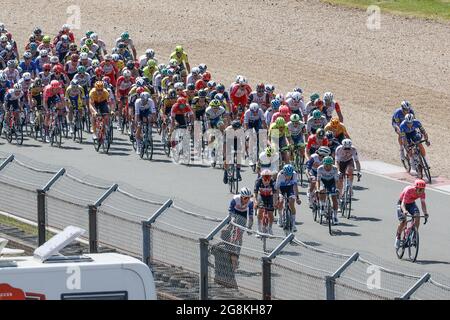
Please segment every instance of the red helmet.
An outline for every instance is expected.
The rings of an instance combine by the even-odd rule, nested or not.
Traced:
[[[281,106],[283,107],[280,107],[279,111],[281,115],[287,115],[291,112],[290,111],[289,107],[285,106]]]
[[[51,64],[46,63],[46,64],[43,65],[43,70],[47,71],[51,71],[52,67]]]
[[[206,71],[202,76],[202,79],[207,82],[211,80],[211,75],[210,73]]]
[[[197,80],[195,86],[195,88],[198,92],[201,89],[203,89],[207,87],[206,82],[200,79],[201,80]]]
[[[60,89],[61,87],[61,86],[60,82],[56,80],[52,80],[50,84],[52,89]]]
[[[414,183],[415,187],[419,189],[425,189],[426,187],[426,182],[424,180],[420,179],[416,179]]]
[[[318,107],[324,106],[323,105],[323,101],[321,99],[317,99],[314,101],[314,105]]]
[[[257,85],[256,89],[258,92],[262,92],[265,91],[265,87],[264,83],[261,83]]]
[[[182,104],[186,105],[187,104],[187,100],[183,97],[181,97],[177,99],[177,104]]]
[[[111,82],[111,78],[108,76],[104,76],[102,79],[103,82],[110,83]]]
[[[102,75],[104,74],[104,70],[102,68],[98,67],[95,69],[95,74],[98,75]]]
[[[136,91],[138,95],[139,95],[144,92],[145,92],[145,89],[143,87],[139,87]]]
[[[53,67],[53,72],[56,73],[62,73],[64,70],[62,66],[61,65],[57,65]]]

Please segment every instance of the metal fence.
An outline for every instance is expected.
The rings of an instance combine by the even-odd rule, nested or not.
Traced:
[[[86,175],[73,168],[61,168],[37,162],[22,156],[0,153],[0,211],[37,223],[39,244],[45,243],[47,228],[62,230],[69,224],[89,230],[85,240],[89,242],[90,252],[98,252],[101,247],[111,248],[123,253],[140,258],[155,271],[170,270],[170,279],[163,274],[160,280],[176,283],[191,297],[202,299],[305,299],[309,300],[330,299],[450,299],[450,287],[440,283],[428,274],[422,276],[412,275],[384,268],[365,259],[359,253],[343,254],[319,249],[295,238],[292,234],[287,237],[263,235],[244,227],[245,222],[236,217],[216,218],[223,215],[197,207],[181,199],[172,199],[140,190],[124,183],[117,184]],[[368,271],[373,269],[378,271],[382,283],[371,282]]]

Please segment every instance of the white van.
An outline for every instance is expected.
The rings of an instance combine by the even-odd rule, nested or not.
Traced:
[[[6,240],[0,238],[0,300],[134,300],[156,300],[156,294],[153,276],[149,267],[135,258],[115,253],[87,254],[80,256],[67,256],[57,255],[60,250],[84,233],[84,230],[70,226],[34,251],[34,257],[17,256],[20,250],[5,249]]]

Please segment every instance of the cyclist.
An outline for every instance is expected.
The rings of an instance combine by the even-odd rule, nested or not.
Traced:
[[[134,61],[137,57],[137,52],[132,40],[130,37],[128,32],[123,32],[119,38],[117,39],[116,40],[116,47],[119,47],[120,43],[126,44],[125,45],[124,49],[131,49],[131,50],[133,54],[132,58]]]
[[[149,79],[151,79],[150,82],[151,83],[152,83],[153,77],[156,71],[158,70],[156,61],[153,59],[149,59],[146,64],[142,71],[143,75]]]
[[[305,106],[302,100],[302,94],[299,92],[294,92],[290,95],[292,96],[288,98],[287,99],[285,103],[290,109],[291,113],[296,114],[303,117],[303,115],[305,111]]]
[[[339,175],[337,167],[333,165],[334,161],[332,157],[328,156],[323,159],[323,164],[317,169],[317,173],[316,192],[319,192],[319,198],[321,214],[323,214],[324,208],[325,207],[326,193],[329,192],[332,199],[333,207],[333,216],[331,217],[333,225],[339,224],[337,216],[338,204],[337,197],[336,184],[339,179]]]
[[[334,159],[335,156],[335,152],[336,150],[341,144],[334,136],[334,135],[332,131],[327,131],[326,130],[325,135],[328,140],[328,147],[329,147],[331,151],[331,155]]]
[[[90,85],[90,81],[91,77],[90,76],[86,71],[87,71],[85,67],[81,65],[77,67],[77,73],[73,78],[73,80],[76,80],[80,86],[82,86],[87,97],[88,93],[89,95]]]
[[[52,80],[49,85],[45,86],[43,95],[44,97],[44,109],[46,113],[45,120],[46,143],[50,143],[50,139],[48,135],[48,130],[50,123],[50,112],[56,112],[57,115],[60,115],[64,110],[64,103],[63,105],[64,97],[64,91],[62,87],[60,82],[56,80]]]
[[[142,123],[146,122],[150,125],[155,122],[156,118],[156,110],[154,102],[151,98],[150,93],[146,92],[140,93],[140,98],[136,100],[135,105],[135,121],[137,124],[136,136],[137,146],[136,151],[139,155],[142,145]]]
[[[405,120],[401,123],[400,128],[400,137],[401,135],[403,145],[410,147],[413,144],[418,142],[422,140],[422,137],[425,141],[427,146],[430,146],[430,142],[428,140],[428,135],[424,128],[419,120],[415,119],[414,114],[409,114],[405,116]],[[419,148],[421,153],[424,158],[426,154],[425,149],[422,144],[419,144]],[[412,155],[412,148],[408,148],[408,155],[411,159]],[[414,161],[411,161],[411,165],[415,171],[416,170]]]
[[[21,87],[19,84],[14,84],[13,88],[8,90],[4,97],[5,117],[6,123],[9,123],[10,119],[10,115],[11,117],[13,115],[16,120],[17,125],[19,120],[19,115],[23,110],[23,104],[22,100],[23,94]],[[11,113],[12,110],[12,115]]]
[[[195,85],[192,83],[190,83],[186,85],[186,89],[184,91],[185,96],[188,98],[188,103],[192,106],[197,93],[196,93],[195,89]]]
[[[83,117],[83,106],[87,103],[86,94],[82,86],[79,85],[77,80],[72,80],[66,90],[65,94],[65,98],[68,108],[68,115],[70,130],[70,134],[73,134],[73,118],[74,110],[77,109],[80,117]]]
[[[116,82],[118,72],[119,72],[115,64],[114,64],[112,55],[108,54],[106,54],[103,61],[100,64],[100,66],[103,70],[106,76],[110,77],[111,85],[115,88],[117,83]]]
[[[197,67],[193,67],[187,77],[187,84],[189,84],[191,83],[195,85],[195,84],[197,81],[202,79],[202,75],[200,73],[200,69]]]
[[[119,103],[119,114],[122,114],[122,109],[128,107],[127,98],[128,100],[128,95],[132,87],[135,82],[135,80],[132,76],[131,71],[128,70],[124,70],[122,76],[121,76],[117,79],[116,90],[116,98]],[[133,113],[129,113],[129,117],[131,117]]]
[[[274,113],[272,116],[271,123],[273,123],[280,117],[282,117],[285,121],[286,123],[290,121],[290,117],[291,115],[289,107],[285,105],[283,105],[279,108],[279,112]],[[274,100],[276,100],[281,102],[282,101],[278,98]]]
[[[317,101],[321,101],[320,98],[320,94],[316,92],[310,95],[310,101],[306,104],[305,109],[304,116],[303,114],[304,120],[305,124],[306,123],[310,114],[316,109],[319,107],[314,103]]]
[[[262,228],[263,212],[262,208],[267,211],[268,217],[268,233],[273,235],[272,227],[274,218],[273,214],[274,210],[274,203],[277,203],[278,196],[278,192],[275,188],[275,182],[272,177],[273,173],[269,170],[262,170],[261,176],[257,179],[255,184],[254,193],[257,205],[258,229],[259,232],[263,232]]]
[[[102,55],[102,52],[104,56],[105,55],[108,54],[106,47],[106,45],[104,41],[98,38],[98,34],[97,33],[93,33],[90,35],[90,39],[93,40],[94,44],[98,46],[99,48],[97,54],[100,59]],[[102,60],[101,58],[100,60]]]
[[[289,207],[291,211],[292,227],[292,232],[297,232],[296,224],[296,213],[295,202],[299,205],[301,204],[298,191],[298,176],[291,164],[286,164],[283,168],[278,174],[276,180],[275,189],[279,192],[280,196],[278,206],[282,213],[284,204],[281,196],[288,197]],[[278,221],[279,225],[281,225],[281,217]]]
[[[405,187],[401,193],[399,199],[397,203],[397,216],[400,222],[399,227],[398,225],[395,241],[395,248],[398,249],[401,243],[400,237],[401,233],[406,226],[406,213],[414,216],[415,225],[418,231],[420,224],[420,212],[415,202],[417,199],[421,199],[421,208],[427,220],[429,216],[425,200],[426,196],[425,193],[426,183],[421,179],[416,179],[413,185]]]
[[[222,133],[225,129],[224,124],[224,116],[226,116],[226,112],[225,108],[221,105],[220,101],[216,99],[214,99],[209,103],[209,107],[206,109],[205,114],[208,121],[209,127],[209,128],[214,129],[219,129]]]
[[[361,168],[356,148],[352,145],[352,141],[349,139],[344,139],[341,146],[339,146],[336,150],[335,156],[336,164],[339,169],[340,176],[339,174],[338,188],[340,191],[340,197],[342,198],[344,190],[343,189],[343,178],[346,173],[349,179],[349,184],[351,192],[351,197],[353,193],[352,188],[353,182],[353,178],[354,162],[356,165],[356,170],[358,175],[360,174]]]
[[[69,37],[66,35],[62,35],[60,39],[56,44],[55,49],[57,55],[56,56],[60,59],[58,60],[63,61],[69,51],[70,41]]]
[[[278,112],[281,105],[281,102],[277,99],[272,99],[270,105],[271,105],[270,108],[267,109],[264,116],[265,116],[266,124],[270,124],[272,119],[273,115]]]
[[[151,60],[155,61],[155,65],[157,65],[157,61],[155,58],[155,52],[153,49],[149,48],[145,51],[145,54],[140,56],[138,60],[139,62],[139,67],[142,71],[148,64],[148,61]]]
[[[287,164],[290,163],[290,159],[289,155],[287,151],[288,147],[292,142],[289,131],[284,118],[279,117],[275,122],[271,124],[268,133],[268,143],[275,147],[277,146],[282,158],[283,163]]]
[[[334,110],[337,114],[340,122],[344,122],[344,121],[340,106],[338,102],[334,101],[334,97],[333,93],[329,92],[325,92],[323,98],[324,102],[323,109],[323,113],[325,114],[327,121],[330,121],[332,117],[333,113]]]
[[[326,146],[326,148],[329,144],[329,142],[325,135],[325,131],[323,129],[319,128],[316,132],[317,133],[309,136],[306,148],[306,155],[308,159],[310,158],[313,153],[315,153],[318,148],[322,146]]]
[[[51,76],[51,80],[56,80],[60,82],[64,88],[67,87],[70,81],[66,74],[64,72],[64,68],[60,65],[55,65],[57,66],[53,67],[53,72]]]
[[[32,53],[28,51],[26,51],[23,56],[23,58],[24,60],[20,62],[19,67],[21,69],[21,73],[29,72],[34,80],[38,73],[38,69],[36,64],[33,60],[32,57]]]
[[[104,128],[107,128],[109,123],[109,93],[104,87],[104,83],[101,81],[97,81],[94,88],[89,92],[89,101],[90,111],[92,115],[91,121],[93,129],[93,140],[97,140],[97,125],[95,119],[99,113],[102,117]]]
[[[248,229],[252,229],[253,223],[254,203],[252,199],[252,192],[246,186],[240,189],[240,194],[233,197],[230,203],[228,211],[231,218],[234,218],[234,222],[239,225]],[[236,240],[235,245],[240,247],[242,244],[242,232],[239,232],[239,235]]]
[[[176,102],[171,109],[171,122],[169,134],[169,141],[171,141],[171,135],[175,128],[187,128],[188,122],[192,124],[194,121],[194,115],[191,107],[187,104],[187,100],[184,98],[178,98]],[[187,123],[186,118],[189,118]]]
[[[33,110],[37,110],[38,112],[42,112],[43,106],[43,100],[42,102],[44,88],[40,79],[41,78],[36,78],[30,86],[29,95],[29,105],[32,106]],[[34,123],[34,116],[32,113],[30,121],[33,125]],[[3,100],[0,95],[0,101],[4,101]]]
[[[306,130],[308,135],[315,134],[317,129],[321,128],[323,129],[327,124],[328,123],[325,116],[323,115],[321,111],[317,110],[314,110],[312,114],[309,118],[306,125]]]
[[[231,160],[231,153],[234,152],[236,155],[237,164],[236,162],[236,176],[239,181],[243,180],[242,179],[240,171],[241,169],[241,162],[242,148],[245,144],[245,138],[244,140],[245,135],[240,121],[238,120],[233,120],[230,126],[228,126],[225,130],[224,148],[223,152],[224,158],[224,170],[223,183],[226,184],[228,183],[228,167],[229,163],[235,160]],[[228,154],[227,149],[227,139],[231,140],[230,137],[233,137],[233,150]],[[230,156],[227,160],[227,155],[230,155]]]
[[[179,68],[180,71],[186,69],[189,74],[191,71],[190,65],[188,60],[188,56],[181,45],[177,45],[174,52],[170,55],[170,60],[174,59]]]
[[[14,84],[18,83],[18,82],[20,79],[20,74],[18,70],[17,71],[16,61],[14,60],[10,60],[7,62],[7,66],[3,71],[3,72],[7,77],[10,82]]]
[[[248,104],[248,98],[251,92],[252,92],[251,87],[248,85],[246,77],[240,76],[236,83],[233,85],[231,90],[230,91],[230,97],[232,101],[233,105],[233,110],[232,110],[234,114],[238,113],[238,108],[242,112],[244,111],[244,107]]]
[[[350,139],[350,137],[345,126],[340,122],[338,118],[332,118],[330,122],[324,127],[325,132],[329,131],[333,132],[334,137],[335,137],[341,144],[344,139]]]
[[[309,206],[312,210],[312,202],[316,186],[317,178],[317,170],[322,164],[324,158],[331,155],[331,151],[329,147],[321,146],[315,153],[311,155],[310,159],[306,163],[306,168],[307,168],[306,172],[309,180],[309,189],[307,195],[309,203]]]
[[[256,91],[251,92],[248,99],[248,106],[254,103],[258,104],[264,112],[266,111],[269,106],[269,96],[265,91],[265,87],[264,83],[257,84]]]
[[[415,114],[413,108],[412,110],[411,104],[407,101],[402,101],[401,106],[397,109],[394,112],[394,113],[392,117],[392,125],[395,131],[398,136],[398,141],[400,149],[400,155],[402,160],[405,158],[404,149],[402,142],[402,138],[400,134],[400,127],[401,123],[405,120],[405,116],[408,114]]]
[[[55,48],[53,44],[52,45],[50,36],[46,35],[45,35],[42,40],[42,42],[38,47],[38,51],[46,50],[51,56],[55,55]]]
[[[68,60],[65,64],[65,71],[69,78],[69,80],[73,80],[73,77],[76,75],[77,71],[78,63],[79,59],[79,55],[77,54],[73,54],[70,56],[70,60]]]

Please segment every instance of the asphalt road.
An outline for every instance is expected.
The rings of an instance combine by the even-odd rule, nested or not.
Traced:
[[[399,194],[406,184],[365,173],[360,183],[355,183],[355,196],[353,218],[349,220],[341,218],[341,224],[336,227],[336,235],[332,237],[327,233],[327,228],[314,223],[310,211],[306,206],[305,188],[301,188],[303,204],[298,208],[299,216],[297,220],[299,223],[297,237],[320,248],[346,253],[361,251],[375,263],[419,275],[427,272],[438,273],[450,279],[450,235],[446,221],[450,200],[450,195],[432,190],[427,190],[427,203],[430,216],[429,223],[420,229],[421,246],[417,263],[398,261],[394,251],[394,236],[397,224],[395,205]],[[122,181],[149,192],[183,199],[205,209],[203,213],[224,218],[231,196],[226,186],[222,182],[222,171],[201,165],[187,166],[174,164],[164,153],[160,144],[156,148],[153,162],[139,159],[126,137],[116,132],[118,138],[107,155],[95,152],[91,143],[77,144],[69,140],[65,140],[61,150],[28,138],[22,146],[11,145],[0,137],[0,152],[20,154],[41,162],[62,166],[74,167],[87,174],[111,181],[118,182]],[[255,175],[247,168],[243,173],[243,184],[253,188]]]

